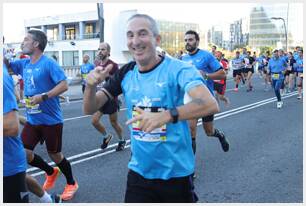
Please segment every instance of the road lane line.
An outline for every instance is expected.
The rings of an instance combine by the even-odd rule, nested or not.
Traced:
[[[214,119],[217,120],[222,119],[233,115],[262,106],[266,104],[271,103],[276,101],[276,97],[272,97],[274,98],[271,98],[254,103],[240,107],[239,106],[240,110],[238,110],[238,108],[231,110],[231,114],[227,111],[222,113],[217,117]],[[101,151],[101,149],[95,149],[90,151],[89,151],[72,156],[67,158],[71,162],[71,166],[72,165],[83,162],[89,160],[115,152],[115,149],[107,151],[107,152],[100,153],[86,158],[74,161],[71,161],[71,160],[87,155],[89,155],[96,152]],[[283,96],[282,99],[285,99],[293,96],[297,94],[297,92],[294,92]],[[34,173],[31,175],[35,177],[39,175],[44,174],[44,171],[39,171],[41,172]],[[32,167],[27,170],[27,172],[32,172],[38,170],[38,168],[37,168]],[[108,147],[110,148],[114,147],[118,144],[116,143],[111,145]],[[55,165],[55,163],[54,162],[50,162],[47,164],[51,165]],[[200,120],[197,125],[198,126],[202,124],[202,121]],[[130,145],[126,145],[126,148],[130,147]],[[130,140],[127,140],[127,143],[130,143]]]

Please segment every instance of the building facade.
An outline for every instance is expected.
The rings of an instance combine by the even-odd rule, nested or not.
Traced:
[[[252,48],[256,48],[268,46],[268,47],[285,49],[287,44],[289,50],[296,46],[302,44],[301,38],[302,34],[303,18],[302,8],[303,4],[295,3],[281,3],[279,4],[265,4],[253,8],[250,15],[250,41],[249,43]],[[287,43],[286,40],[286,33],[287,35]]]
[[[90,58],[89,62],[93,62],[95,58],[100,39],[99,37],[100,31],[98,20],[98,16],[96,11],[87,12],[65,15],[43,17],[25,20],[25,32],[31,29],[39,29],[43,31],[47,34],[48,42],[45,52],[46,55],[51,57],[52,55],[56,56],[58,62],[64,69],[67,67],[71,68],[78,67],[82,64],[82,55],[87,54]],[[105,41],[111,45],[111,57],[116,63],[123,64],[133,59],[126,45],[126,34],[125,32],[127,20],[133,15],[137,13],[137,10],[127,10],[119,13],[119,15],[114,18],[112,24],[105,24]],[[184,50],[184,35],[187,30],[191,29],[199,32],[199,24],[189,23],[174,22],[162,20],[157,20],[162,40],[160,47],[168,53],[172,55],[176,54],[179,50]],[[7,44],[8,48],[20,48],[20,43],[16,43],[14,44]]]

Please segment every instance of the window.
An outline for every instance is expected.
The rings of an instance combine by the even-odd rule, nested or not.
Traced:
[[[83,53],[83,57],[85,54],[89,55],[90,59],[89,60],[90,63],[94,63],[95,58],[97,55],[98,51],[96,50],[84,50]]]
[[[58,62],[59,62],[59,52],[57,51],[46,51],[48,52],[44,52],[44,55],[48,56],[48,57],[53,59]],[[57,57],[56,58],[55,60],[53,56]]]
[[[47,34],[48,40],[58,40],[59,32],[58,33],[58,28],[56,27],[48,29],[47,30]]]
[[[65,27],[65,39],[67,40],[71,40],[75,39],[75,35],[76,31],[75,30],[75,26],[69,26]]]
[[[94,38],[94,25],[93,23],[89,23],[85,25],[85,33],[84,38],[86,39],[90,38]]]
[[[63,66],[78,66],[79,64],[79,60],[78,51],[63,51]]]

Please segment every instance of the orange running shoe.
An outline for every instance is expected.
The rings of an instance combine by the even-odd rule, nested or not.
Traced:
[[[50,176],[46,174],[45,177],[46,175],[46,179],[44,183],[43,188],[45,190],[49,190],[53,188],[57,179],[61,173],[60,169],[57,167],[52,168],[54,169],[54,171],[52,175],[50,175]]]
[[[66,200],[64,201],[72,199],[74,195],[78,189],[79,187],[77,182],[75,180],[75,184],[73,185],[66,184],[64,191],[61,196],[63,200]]]

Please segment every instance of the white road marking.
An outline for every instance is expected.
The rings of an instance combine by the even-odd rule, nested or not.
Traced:
[[[249,110],[262,106],[266,104],[271,103],[276,101],[276,97],[273,97],[250,104],[246,105],[227,111],[220,113],[215,115],[215,120],[223,119],[224,118]],[[88,157],[74,161],[72,161],[70,161],[78,158],[95,153],[101,151],[101,149],[96,149],[89,151],[72,156],[67,158],[71,163],[71,165],[77,164],[85,161],[93,159],[98,157],[107,155],[115,152],[115,149],[109,150],[105,152],[101,153]],[[283,96],[282,99],[285,99],[293,96],[297,94],[297,92],[292,92],[294,93],[290,93]],[[34,177],[39,175],[44,174],[44,171],[41,171],[31,174]],[[75,119],[83,118],[84,117],[90,116],[91,115],[87,115],[85,116],[70,118],[68,118],[67,121]],[[32,167],[27,170],[27,172],[33,172],[39,169],[37,168]],[[109,146],[109,148],[114,148],[117,144],[117,143]],[[200,118],[198,124],[198,126],[202,124],[202,120]],[[47,163],[52,166],[56,163],[52,162]],[[127,144],[125,148],[129,148],[131,146]],[[127,143],[130,143],[130,140],[127,140]],[[126,108],[121,109],[126,111]]]

